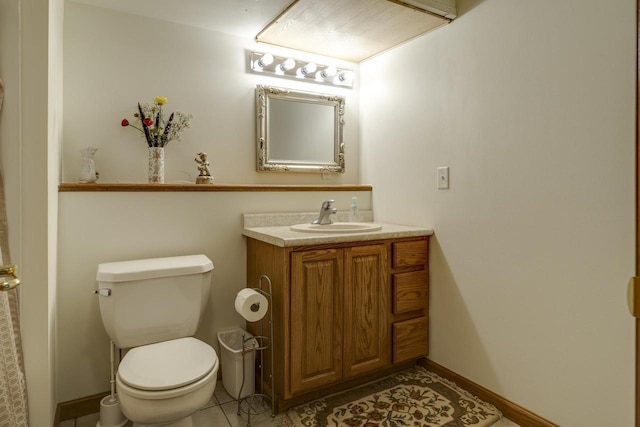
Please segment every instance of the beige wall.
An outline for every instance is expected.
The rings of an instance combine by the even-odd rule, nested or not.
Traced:
[[[372,197],[377,220],[434,227],[436,231],[432,252],[431,357],[437,362],[562,425],[631,425],[633,408],[633,323],[625,311],[625,283],[633,271],[633,239],[635,6],[632,0],[617,0],[605,9],[600,1],[514,2],[507,0],[461,0],[460,17],[448,26],[362,64],[362,90],[347,94],[347,173],[329,183],[372,183],[375,190]],[[217,183],[327,183],[315,175],[265,175],[254,172],[253,87],[262,80],[245,72],[246,50],[254,48],[249,41],[167,23],[161,31],[152,31],[159,22],[68,3],[65,26],[63,181],[75,181],[79,170],[79,149],[90,144],[99,148],[96,161],[104,181],[144,182],[146,155],[141,138],[117,124],[136,102],[164,93],[173,107],[197,115],[183,144],[168,147],[168,181],[192,179],[194,151],[208,151]],[[216,265],[209,313],[200,336],[214,345],[217,330],[243,323],[230,307],[234,295],[244,284],[244,242],[240,235],[240,213],[307,210],[328,196],[339,198],[340,208],[346,208],[351,194],[183,193],[112,194],[64,193],[60,195],[58,317],[58,401],[64,401],[108,389],[107,343],[93,294],[96,264],[104,261],[198,251],[210,256]],[[435,167],[451,166],[451,190],[436,191]],[[159,38],[140,48],[135,40],[152,33]],[[165,55],[146,56],[146,46]],[[360,194],[366,208],[370,197]],[[267,84],[290,86],[273,80]]]
[[[256,45],[251,41],[198,29],[67,2],[65,12],[64,71],[64,118],[62,160],[62,181],[76,182],[80,168],[80,149],[89,145],[99,148],[94,160],[103,182],[145,182],[147,155],[145,142],[134,130],[120,128],[121,119],[132,115],[137,102],[149,102],[157,95],[167,96],[169,109],[194,113],[194,120],[181,143],[169,145],[166,151],[166,182],[194,181],[197,170],[193,159],[199,150],[208,153],[216,183],[231,184],[338,184],[359,182],[359,104],[357,91],[256,76],[246,72],[248,52],[254,49],[281,54],[287,51]],[[94,290],[97,265],[102,262],[197,253],[208,255],[214,262],[213,285],[206,318],[197,335],[218,349],[216,332],[245,324],[233,308],[234,295],[246,285],[245,242],[241,234],[241,213],[316,211],[324,199],[334,198],[339,209],[348,210],[351,196],[358,196],[362,210],[370,207],[370,192],[339,192],[259,193],[59,193],[58,270],[57,374],[59,403],[109,390],[108,339],[102,325]],[[318,174],[256,173],[255,168],[255,116],[254,91],[257,84],[291,87],[301,90],[341,94],[346,97],[345,130],[347,172],[324,179]]]
[[[244,321],[234,310],[233,303],[236,294],[247,285],[246,280],[246,245],[242,233],[241,213],[298,212],[318,207],[323,200],[333,198],[339,210],[348,210],[352,195],[358,197],[359,207],[369,209],[371,197],[369,192],[274,192],[164,193],[60,193],[59,256],[57,367],[59,401],[65,401],[109,390],[109,341],[101,322],[97,297],[91,292],[98,287],[95,280],[98,263],[134,259],[203,253],[213,261],[212,289],[205,317],[197,336],[218,349],[216,332],[233,327],[244,327]]]
[[[0,77],[3,81],[5,86],[5,93],[0,120],[0,159],[2,163],[2,170],[3,178],[12,182],[19,182],[19,169],[20,157],[18,140],[19,136],[19,84],[20,80],[19,55],[20,46],[19,41],[19,0],[0,2]],[[7,199],[8,219],[10,227],[18,227],[19,215],[19,186],[12,186],[6,185],[5,191]],[[10,245],[17,252],[19,234],[15,232],[10,235]],[[13,258],[17,262],[18,253],[14,253]]]
[[[459,0],[460,17],[448,26],[361,64],[361,125],[363,181],[374,184],[373,205],[377,220],[432,226],[435,232],[431,256],[431,359],[563,426],[633,425],[633,321],[625,309],[626,283],[634,268],[634,207],[635,1],[570,0],[564,1]],[[450,191],[436,190],[436,167],[450,166]]]
[[[217,183],[293,183],[314,184],[358,182],[359,170],[358,91],[261,76],[247,72],[249,53],[253,50],[283,54],[290,51],[257,45],[254,41],[195,28],[68,2],[65,13],[64,79],[64,109],[63,182],[77,182],[80,169],[80,149],[87,146],[99,148],[94,160],[102,182],[145,182],[147,178],[147,146],[139,131],[119,126],[123,117],[132,120],[138,102],[151,102],[156,95],[165,95],[169,100],[166,110],[193,113],[192,127],[184,133],[183,141],[170,144],[166,149],[165,182],[194,182],[198,172],[194,160],[197,151],[208,152],[212,173]],[[345,174],[333,174],[328,182],[318,174],[256,173],[255,90],[257,83],[346,96],[346,103],[344,135],[347,167]],[[307,54],[293,52],[295,58],[312,58]],[[357,64],[338,63],[357,70]]]
[[[62,61],[61,53],[63,4],[61,0],[54,0],[36,3],[13,0],[0,3],[1,36],[0,75],[4,80],[6,88],[0,131],[2,166],[6,189],[10,244],[12,261],[18,265],[23,285],[20,289],[22,338],[29,403],[30,426],[51,425],[55,410],[55,348],[57,201],[57,184],[59,173],[59,131],[62,126],[62,108],[61,95]]]

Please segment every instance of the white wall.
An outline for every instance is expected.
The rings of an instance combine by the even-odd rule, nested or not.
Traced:
[[[246,283],[246,244],[242,234],[241,213],[306,211],[311,207],[318,207],[322,200],[334,198],[339,210],[347,210],[352,196],[356,196],[362,209],[370,208],[371,192],[285,192],[147,193],[97,193],[60,193],[57,371],[58,383],[58,400],[61,402],[109,390],[109,341],[101,322],[97,296],[91,293],[98,287],[95,280],[98,263],[135,259],[203,253],[213,261],[212,290],[204,319],[197,336],[218,349],[216,332],[233,327],[244,327],[244,320],[234,311],[233,302],[238,291],[252,283]]]
[[[50,402],[50,411],[45,412],[37,406],[29,411],[32,421],[31,425],[45,425],[47,420],[50,424],[58,402],[56,376],[57,318],[58,222],[59,205],[58,200],[58,185],[60,180],[61,166],[61,153],[63,118],[63,36],[64,0],[49,0],[48,23],[48,56],[47,105],[48,109],[47,140],[45,145],[47,149],[46,168],[47,196],[47,265],[48,287],[47,291],[48,311],[48,350],[46,356],[48,360],[48,376],[47,381],[48,389],[37,391],[36,396],[32,391],[33,383],[28,391],[30,403],[37,402],[47,396]],[[44,357],[38,352],[39,358]],[[38,350],[32,349],[33,354]]]
[[[372,183],[376,220],[429,226],[437,230],[432,247],[431,355],[432,359],[561,425],[631,425],[633,408],[633,322],[625,310],[625,283],[633,272],[634,230],[634,112],[635,4],[630,0],[617,0],[606,8],[597,0],[518,2],[503,0],[461,0],[459,18],[446,27],[362,64],[361,103],[357,91],[347,92],[347,172],[328,183]],[[138,134],[119,126],[120,119],[132,113],[135,103],[164,94],[171,108],[194,113],[196,117],[183,142],[167,148],[167,181],[190,180],[195,173],[194,152],[208,151],[217,183],[326,183],[317,175],[255,173],[253,87],[263,80],[246,72],[246,51],[255,48],[251,42],[202,30],[67,3],[65,22],[63,181],[75,181],[79,171],[79,148],[90,145],[100,148],[95,159],[103,181],[145,182],[146,149]],[[244,284],[244,243],[239,233],[241,212],[295,211],[312,208],[329,194],[205,193],[61,193],[60,198],[58,316],[58,402],[107,390],[107,339],[102,328],[93,289],[97,262],[197,251],[212,257],[216,267],[209,314],[200,336],[214,345],[217,330],[242,323],[228,302]],[[435,190],[435,167],[451,166],[451,190]],[[351,193],[334,194],[345,209]],[[305,90],[330,91],[323,86],[305,86]],[[272,79],[268,84],[288,86],[292,83]],[[367,194],[359,194],[366,209]]]
[[[460,15],[452,24],[361,64],[361,98],[362,180],[373,185],[373,205],[377,220],[432,226],[435,231],[431,256],[431,359],[562,426],[633,425],[634,322],[625,309],[626,284],[634,269],[634,209],[635,1],[568,0],[562,1],[460,0],[458,4]],[[450,166],[450,191],[436,190],[437,166]]]
[[[3,81],[5,86],[5,93],[0,120],[0,159],[2,163],[2,173],[5,181],[14,182],[19,182],[19,171],[20,157],[18,140],[19,134],[19,69],[19,0],[0,2],[0,77]],[[19,212],[19,185],[5,185],[5,193],[7,200],[7,211],[9,226],[12,230],[18,230]],[[18,263],[18,233],[13,231],[10,235],[10,247],[15,249],[16,253],[12,254],[14,261]]]
[[[147,146],[141,134],[132,128],[123,128],[119,125],[124,117],[132,121],[138,102],[151,102],[157,94],[168,97],[167,111],[181,111],[194,114],[191,128],[186,131],[181,142],[169,144],[165,151],[165,182],[185,181],[194,182],[197,175],[195,156],[199,151],[207,151],[215,183],[259,183],[335,184],[359,182],[359,164],[358,91],[315,84],[265,77],[247,72],[249,53],[253,50],[283,54],[284,50],[257,44],[251,40],[186,26],[97,8],[68,1],[65,13],[64,125],[63,182],[77,182],[80,169],[80,149],[91,145],[99,149],[95,156],[96,166],[101,176],[100,182],[147,182]],[[316,92],[339,94],[346,97],[345,126],[345,154],[347,166],[345,174],[333,174],[328,182],[319,174],[258,173],[256,169],[255,88],[258,83]],[[337,64],[357,70],[357,65],[343,62]],[[312,57],[299,53],[293,53],[294,57],[302,59]]]
[[[30,426],[51,425],[56,405],[54,367],[56,268],[57,188],[59,168],[59,134],[54,131],[61,129],[62,105],[60,99],[61,86],[62,0],[54,0],[37,3],[12,0],[0,3],[0,75],[4,80],[6,88],[0,131],[2,166],[6,191],[10,244],[12,261],[18,265],[23,284],[20,288],[22,341],[23,345],[29,405]]]
[[[246,72],[247,53],[253,49],[281,54],[284,50],[253,46],[255,42],[199,29],[120,13],[68,2],[65,10],[64,75],[63,181],[76,182],[80,167],[80,149],[89,145],[97,147],[96,163],[102,182],[146,182],[146,144],[134,130],[120,128],[121,119],[132,115],[138,101],[149,102],[157,95],[168,96],[168,109],[194,113],[195,117],[182,142],[166,148],[166,182],[194,181],[197,172],[194,156],[199,151],[208,152],[216,184],[359,184],[359,114],[358,91],[260,77]],[[214,262],[213,285],[207,313],[198,336],[218,348],[216,333],[220,330],[245,324],[233,308],[234,295],[246,285],[245,241],[241,234],[241,213],[315,211],[323,200],[334,197],[338,209],[347,210],[352,196],[358,196],[361,209],[370,208],[371,192],[229,193],[59,193],[57,363],[58,403],[109,390],[108,338],[101,323],[97,298],[94,294],[97,265],[102,262],[197,253],[208,255]],[[347,173],[334,175],[328,182],[318,174],[256,173],[255,168],[255,117],[254,90],[258,83],[310,91],[343,94],[346,98],[345,129]]]

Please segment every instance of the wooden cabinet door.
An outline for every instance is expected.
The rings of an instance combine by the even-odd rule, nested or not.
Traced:
[[[343,287],[343,250],[327,249],[292,253],[291,263],[290,350],[290,390],[292,394],[335,382],[342,378],[342,357]]]
[[[391,346],[388,324],[388,318],[390,295],[390,289],[387,283],[387,252],[384,245],[371,245],[344,249],[345,253],[345,272],[344,295],[345,302],[344,323],[344,377],[354,376],[384,367],[390,362]]]

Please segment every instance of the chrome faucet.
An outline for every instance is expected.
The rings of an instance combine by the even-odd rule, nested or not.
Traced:
[[[319,217],[312,222],[312,224],[316,224],[323,225],[332,224],[333,222],[331,215],[337,213],[337,209],[332,207],[332,203],[334,203],[334,200],[327,200],[322,203],[320,212]]]

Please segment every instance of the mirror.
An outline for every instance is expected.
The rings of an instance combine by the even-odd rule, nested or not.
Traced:
[[[343,131],[345,100],[339,96],[297,91],[281,88],[258,85],[256,91],[257,135],[257,171],[332,172],[345,172]]]

